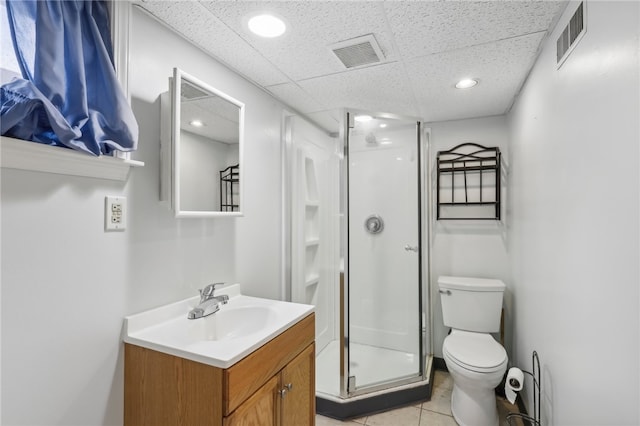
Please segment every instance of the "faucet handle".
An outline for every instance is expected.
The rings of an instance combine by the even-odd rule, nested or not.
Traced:
[[[199,290],[200,296],[202,301],[206,300],[213,297],[214,293],[216,287],[226,284],[227,283],[221,282],[220,283],[216,283],[210,284]]]
[[[216,287],[222,286],[228,284],[225,282],[217,282],[219,283],[214,283],[209,285],[212,286],[213,289],[218,288]]]

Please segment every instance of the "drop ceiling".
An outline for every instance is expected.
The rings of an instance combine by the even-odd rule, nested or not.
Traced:
[[[136,3],[209,54],[270,93],[296,111],[304,114],[329,131],[337,129],[336,111],[345,107],[411,116],[430,122],[497,115],[507,113],[538,55],[541,44],[567,5],[565,1],[306,1],[140,1]],[[385,58],[380,63],[347,69],[330,49],[336,43],[370,34],[374,36]],[[245,22],[251,14],[265,11],[275,13],[286,20],[288,27],[286,34],[276,39],[261,38],[247,31]],[[455,82],[466,77],[477,78],[481,83],[471,89],[454,89]]]

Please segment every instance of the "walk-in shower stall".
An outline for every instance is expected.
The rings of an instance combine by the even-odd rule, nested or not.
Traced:
[[[316,308],[316,391],[318,412],[332,417],[348,418],[428,398],[430,394],[431,351],[430,308],[428,277],[428,203],[425,196],[428,180],[426,170],[427,134],[419,121],[388,114],[345,111],[340,114],[340,132],[331,136],[296,116],[287,117],[285,165],[288,206],[288,289],[292,301],[313,304]]]

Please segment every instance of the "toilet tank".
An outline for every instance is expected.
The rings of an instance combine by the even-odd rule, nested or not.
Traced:
[[[477,332],[495,333],[499,331],[503,296],[506,286],[501,280],[493,279],[462,277],[440,276],[438,280],[443,316],[444,325],[456,329]]]

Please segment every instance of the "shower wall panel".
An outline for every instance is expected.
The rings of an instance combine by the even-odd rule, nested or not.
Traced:
[[[291,291],[292,301],[314,305],[316,316],[316,349],[319,354],[337,335],[339,313],[338,306],[339,267],[340,263],[338,239],[339,221],[338,187],[339,183],[339,167],[335,140],[298,117],[290,117],[289,122],[293,158],[292,183],[293,200],[292,221],[292,276]]]

